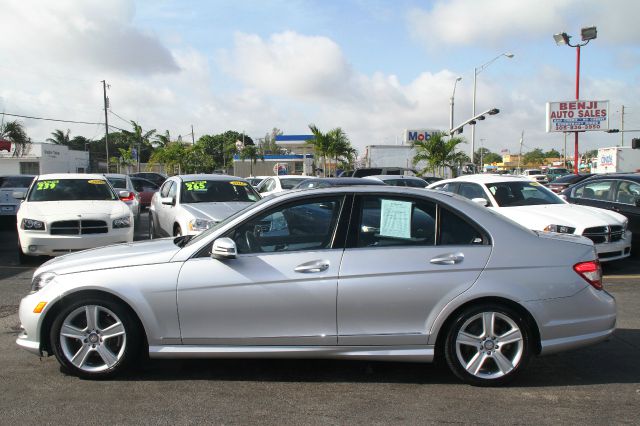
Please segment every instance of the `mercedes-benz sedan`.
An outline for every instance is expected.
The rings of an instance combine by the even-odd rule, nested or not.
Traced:
[[[241,357],[336,358],[429,362],[441,356],[457,376],[470,384],[499,385],[518,375],[533,356],[577,348],[607,339],[614,330],[616,319],[615,299],[603,290],[601,272],[592,241],[581,236],[531,231],[473,202],[449,193],[410,188],[354,186],[287,192],[263,199],[200,234],[113,246],[67,255],[45,263],[34,274],[31,293],[21,301],[19,314],[23,330],[16,343],[36,354],[54,354],[66,371],[87,378],[111,377],[132,364],[141,350],[153,358],[237,358]]]

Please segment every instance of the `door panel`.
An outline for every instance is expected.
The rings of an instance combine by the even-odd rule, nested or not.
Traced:
[[[333,345],[337,344],[336,331],[336,305],[337,277],[343,250],[324,250],[315,252],[302,252],[241,255],[236,259],[220,261],[206,257],[192,259],[186,262],[180,273],[178,284],[178,305],[183,344],[269,345]],[[316,263],[323,266],[310,271],[308,266]],[[307,269],[296,273],[296,268]]]

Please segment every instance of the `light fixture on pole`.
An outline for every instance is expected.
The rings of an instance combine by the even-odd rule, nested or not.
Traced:
[[[476,115],[476,102],[477,80],[477,75],[485,69],[494,62],[503,56],[509,59],[513,58],[515,54],[509,53],[502,53],[489,61],[478,67],[474,68],[474,78],[473,91],[472,112],[472,116],[475,117]],[[473,159],[474,154],[475,134],[475,123],[472,123],[471,132],[470,158]]]
[[[454,124],[454,101],[455,93],[457,82],[461,81],[463,77],[457,77],[454,82],[454,84],[452,94],[450,98],[450,125],[449,127],[450,133],[453,128]]]
[[[597,38],[597,29],[595,26],[581,28],[581,33],[582,43],[574,44],[570,43],[571,36],[564,32],[556,34],[553,37],[557,45],[565,45],[576,48],[576,100],[579,100],[580,65],[580,57],[581,47],[589,43],[590,40]],[[578,150],[579,132],[574,132],[575,136],[574,151],[574,173],[578,175],[579,169],[579,154]]]

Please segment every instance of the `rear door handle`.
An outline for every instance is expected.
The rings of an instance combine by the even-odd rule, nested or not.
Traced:
[[[447,254],[437,257],[430,259],[430,263],[440,265],[452,265],[460,263],[464,260],[464,254],[460,252],[456,252],[458,253],[453,253]]]
[[[324,260],[317,260],[313,261],[307,262],[297,266],[294,270],[295,272],[304,273],[316,273],[324,271],[328,269],[330,265],[328,261]]]

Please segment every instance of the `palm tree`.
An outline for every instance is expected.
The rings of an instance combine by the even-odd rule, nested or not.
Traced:
[[[170,133],[169,130],[166,130],[164,135],[162,134],[156,134],[155,138],[155,142],[157,143],[159,147],[166,147],[171,141]]]
[[[416,141],[413,145],[416,151],[413,161],[414,166],[420,162],[425,161],[427,165],[421,172],[423,174],[430,172],[435,175],[435,171],[444,169],[446,167],[450,167],[453,171],[462,163],[468,160],[468,156],[460,151],[456,151],[459,144],[465,143],[464,139],[457,137],[448,137],[447,133],[443,132],[434,132],[430,137],[423,141]]]
[[[330,139],[327,134],[321,132],[314,124],[310,124],[309,127],[314,137],[314,138],[306,142],[312,145],[314,149],[315,153],[315,157],[319,158],[322,157],[324,162],[323,167],[323,176],[326,177],[326,159],[328,151],[329,151]]]
[[[335,159],[334,177],[336,174],[338,163],[341,159],[346,161],[347,163],[351,164],[355,157],[356,151],[351,145],[348,137],[344,131],[340,127],[333,129],[326,134],[329,139],[329,144],[327,152],[328,155]]]
[[[16,121],[3,122],[5,121],[0,122],[0,139],[4,139],[14,143],[14,150],[13,157],[19,157],[28,152],[28,146],[31,142],[26,133],[23,126],[19,121],[15,120]]]
[[[47,138],[46,141],[55,144],[69,146],[70,142],[70,131],[71,130],[67,129],[66,134],[63,130],[57,129],[52,133],[53,138]]]
[[[130,147],[138,146],[137,153],[137,158],[140,159],[141,158],[142,150],[145,149],[148,153],[151,149],[150,138],[155,134],[156,130],[154,129],[144,132],[142,128],[139,124],[132,120],[131,124],[133,128],[133,132],[124,130],[122,132],[125,136],[128,142]]]
[[[246,159],[250,159],[250,175],[253,176],[253,164],[256,164],[258,159],[264,160],[264,155],[260,154],[256,145],[245,145],[239,152],[240,159],[244,160]]]

